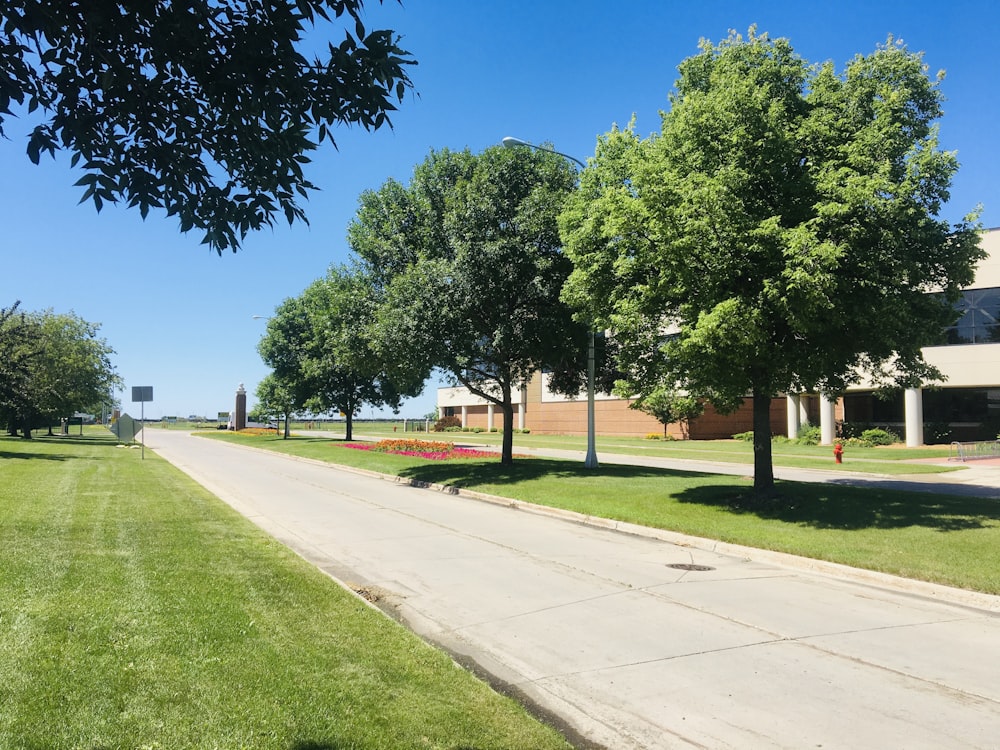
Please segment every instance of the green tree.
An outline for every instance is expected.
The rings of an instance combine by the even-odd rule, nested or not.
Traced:
[[[667,437],[667,429],[670,424],[680,423],[682,432],[687,435],[691,420],[704,413],[704,405],[702,401],[688,394],[680,394],[675,389],[661,385],[636,399],[630,406],[651,416],[663,425],[664,437]]]
[[[123,201],[146,216],[151,207],[178,217],[181,230],[203,229],[205,243],[218,252],[236,248],[249,230],[272,225],[276,215],[305,221],[298,199],[316,187],[303,176],[308,152],[327,139],[334,146],[332,126],[357,123],[370,131],[381,127],[411,84],[406,71],[414,62],[391,30],[367,31],[360,20],[364,0],[191,0],[181,3],[158,0],[89,0],[77,3],[53,3],[48,0],[8,0],[0,11],[4,34],[0,35],[0,135],[14,104],[41,119],[28,140],[28,156],[37,164],[41,154],[67,148],[86,173],[77,183],[99,211],[105,202]],[[347,19],[341,40],[310,61],[303,56],[304,33],[318,21],[332,23],[331,17]]]
[[[0,416],[6,424],[9,434],[17,435],[17,406],[26,399],[30,360],[40,350],[39,335],[23,311],[19,311],[20,302],[15,302],[12,306],[0,309]]]
[[[284,418],[283,440],[290,436],[290,419],[294,409],[295,398],[293,392],[289,389],[276,377],[274,373],[270,373],[261,380],[256,389],[255,394],[258,400],[255,412],[258,417],[258,421],[264,421],[273,418],[277,421]]]
[[[258,352],[263,360],[272,370],[257,387],[256,394],[260,401],[259,408],[268,413],[279,413],[285,409],[289,412],[299,411],[305,408],[312,395],[312,386],[307,377],[307,361],[313,342],[313,332],[312,321],[304,300],[298,297],[286,299],[276,310],[274,315],[268,320],[266,332],[258,344]]]
[[[10,413],[25,438],[31,438],[31,430],[44,426],[49,427],[76,412],[98,403],[114,401],[114,390],[122,384],[110,360],[114,352],[104,339],[98,337],[99,326],[88,322],[71,313],[61,314],[49,310],[38,313],[29,313],[24,317],[28,333],[15,357],[25,364],[19,380],[18,392],[9,404]]]
[[[364,404],[397,409],[403,397],[419,394],[423,384],[423,377],[409,376],[388,364],[373,347],[371,338],[376,302],[370,283],[357,269],[338,266],[330,269],[327,276],[314,282],[297,298],[285,301],[268,324],[268,331],[258,349],[265,362],[274,369],[275,383],[283,389],[293,409],[307,408],[315,412],[338,411],[346,415],[346,440],[353,438],[353,418]]]
[[[878,382],[909,385],[941,376],[922,359],[921,347],[935,341],[955,314],[952,305],[962,286],[971,284],[979,257],[977,217],[973,214],[953,225],[939,216],[958,164],[953,153],[939,150],[935,121],[941,114],[940,78],[930,79],[920,56],[893,39],[870,55],[855,57],[839,75],[831,63],[812,67],[784,41],[751,32],[746,40],[734,34],[716,46],[703,41],[701,53],[684,61],[659,135],[640,140],[630,129],[612,131],[599,139],[596,155],[560,225],[575,266],[564,297],[607,323],[622,346],[621,363],[633,392],[644,393],[666,381],[729,412],[749,396],[753,404],[756,493],[773,493],[769,413],[770,399],[782,392],[825,391],[835,395],[864,374]]]
[[[575,322],[558,295],[571,267],[561,248],[556,218],[576,182],[576,171],[562,156],[538,151],[492,147],[478,154],[445,150],[430,153],[406,186],[390,179],[380,190],[362,194],[358,216],[349,228],[348,239],[370,277],[380,300],[374,337],[379,350],[402,369],[423,377],[436,369],[499,408],[503,418],[502,463],[512,463],[513,397],[536,370],[586,350],[587,327]]]

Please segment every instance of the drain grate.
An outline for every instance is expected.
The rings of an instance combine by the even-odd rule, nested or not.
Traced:
[[[711,571],[716,568],[710,566],[686,563],[672,563],[665,566],[674,569],[689,571]]]

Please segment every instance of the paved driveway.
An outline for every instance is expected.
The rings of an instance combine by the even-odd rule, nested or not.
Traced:
[[[584,525],[561,518],[426,490],[174,432],[151,430],[145,436],[147,445],[338,580],[377,596],[416,632],[481,668],[564,721],[586,742],[613,748],[1000,748],[1000,597],[950,597],[945,589],[903,587],[817,573],[766,554],[719,552],[688,545],[680,536],[673,542]]]

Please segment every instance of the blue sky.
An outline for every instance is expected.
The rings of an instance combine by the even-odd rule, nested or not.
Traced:
[[[368,28],[394,28],[420,63],[410,71],[417,93],[406,98],[393,118],[394,128],[372,134],[359,129],[338,131],[339,152],[327,147],[316,155],[307,176],[322,188],[305,206],[312,225],[282,226],[250,236],[239,253],[219,257],[200,244],[199,234],[181,235],[175,222],[153,213],[143,223],[137,211],[109,205],[98,215],[90,204],[77,205],[81,193],[66,154],[31,165],[24,150],[28,119],[7,121],[8,142],[0,142],[0,259],[0,307],[21,299],[23,309],[69,311],[102,325],[101,333],[117,352],[115,362],[125,382],[124,408],[137,416],[140,406],[129,402],[131,385],[153,385],[154,402],[146,405],[146,416],[204,414],[232,409],[236,387],[242,381],[251,394],[267,370],[255,351],[265,323],[251,316],[270,314],[277,305],[350,256],[344,237],[362,191],[377,188],[390,176],[405,182],[432,148],[483,149],[510,135],[534,142],[546,141],[582,160],[593,154],[597,136],[635,116],[639,134],[655,132],[682,59],[696,53],[699,39],[721,40],[731,28],[744,34],[749,26],[790,39],[797,52],[811,62],[834,61],[839,71],[856,53],[869,53],[891,33],[924,55],[931,72],[948,71],[942,89],[947,99],[940,129],[941,147],[957,151],[961,165],[945,215],[954,222],[981,202],[985,227],[1000,226],[1000,199],[994,188],[1000,169],[996,134],[1000,104],[996,41],[1000,36],[1000,3],[993,0],[835,0],[699,1],[645,0],[617,3],[582,0],[429,0],[379,4],[370,0],[365,14]],[[436,384],[430,383],[423,396],[405,403],[400,415],[417,418],[434,408]],[[326,27],[317,32],[339,41],[339,28]]]

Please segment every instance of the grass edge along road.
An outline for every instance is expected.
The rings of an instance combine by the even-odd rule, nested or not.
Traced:
[[[580,461],[536,457],[516,459],[513,467],[502,467],[497,459],[430,461],[415,457],[348,449],[340,439],[294,436],[286,441],[272,435],[252,436],[222,432],[202,435],[256,447],[428,483],[457,487],[503,497],[760,549],[782,552],[991,594],[1000,594],[1000,499],[823,484],[777,482],[784,501],[765,508],[747,508],[741,501],[752,487],[748,477],[608,464],[593,470],[584,469]]]
[[[597,447],[602,454],[620,454],[659,458],[673,458],[753,465],[753,442],[737,440],[654,440],[635,437],[601,436]],[[888,447],[864,447],[848,445],[846,449],[846,463],[835,468],[850,473],[869,473],[893,475],[943,473],[962,470],[961,466],[918,462],[922,460],[948,458],[952,450],[946,445],[924,446],[910,449],[899,445]],[[414,422],[361,421],[355,420],[355,435],[377,438],[411,438],[427,440],[446,440],[465,445],[500,446],[502,435],[498,431],[425,432],[420,421],[418,431],[404,431],[405,426],[413,427]],[[825,469],[834,468],[831,446],[799,445],[793,442],[776,440],[772,445],[774,465],[793,468]],[[517,433],[513,436],[515,450],[546,449],[582,451],[586,448],[586,436],[555,434]],[[312,426],[334,436],[345,434],[343,421],[320,423],[293,423],[299,435],[309,436]],[[209,434],[217,429],[214,423],[179,422],[175,424],[147,424],[148,429],[177,429]]]
[[[497,693],[397,623],[355,597],[152,452],[116,448],[113,437],[99,428],[77,438],[0,439],[0,734],[3,748],[218,748],[312,750],[324,748],[568,748],[558,731],[535,720],[518,703]]]

